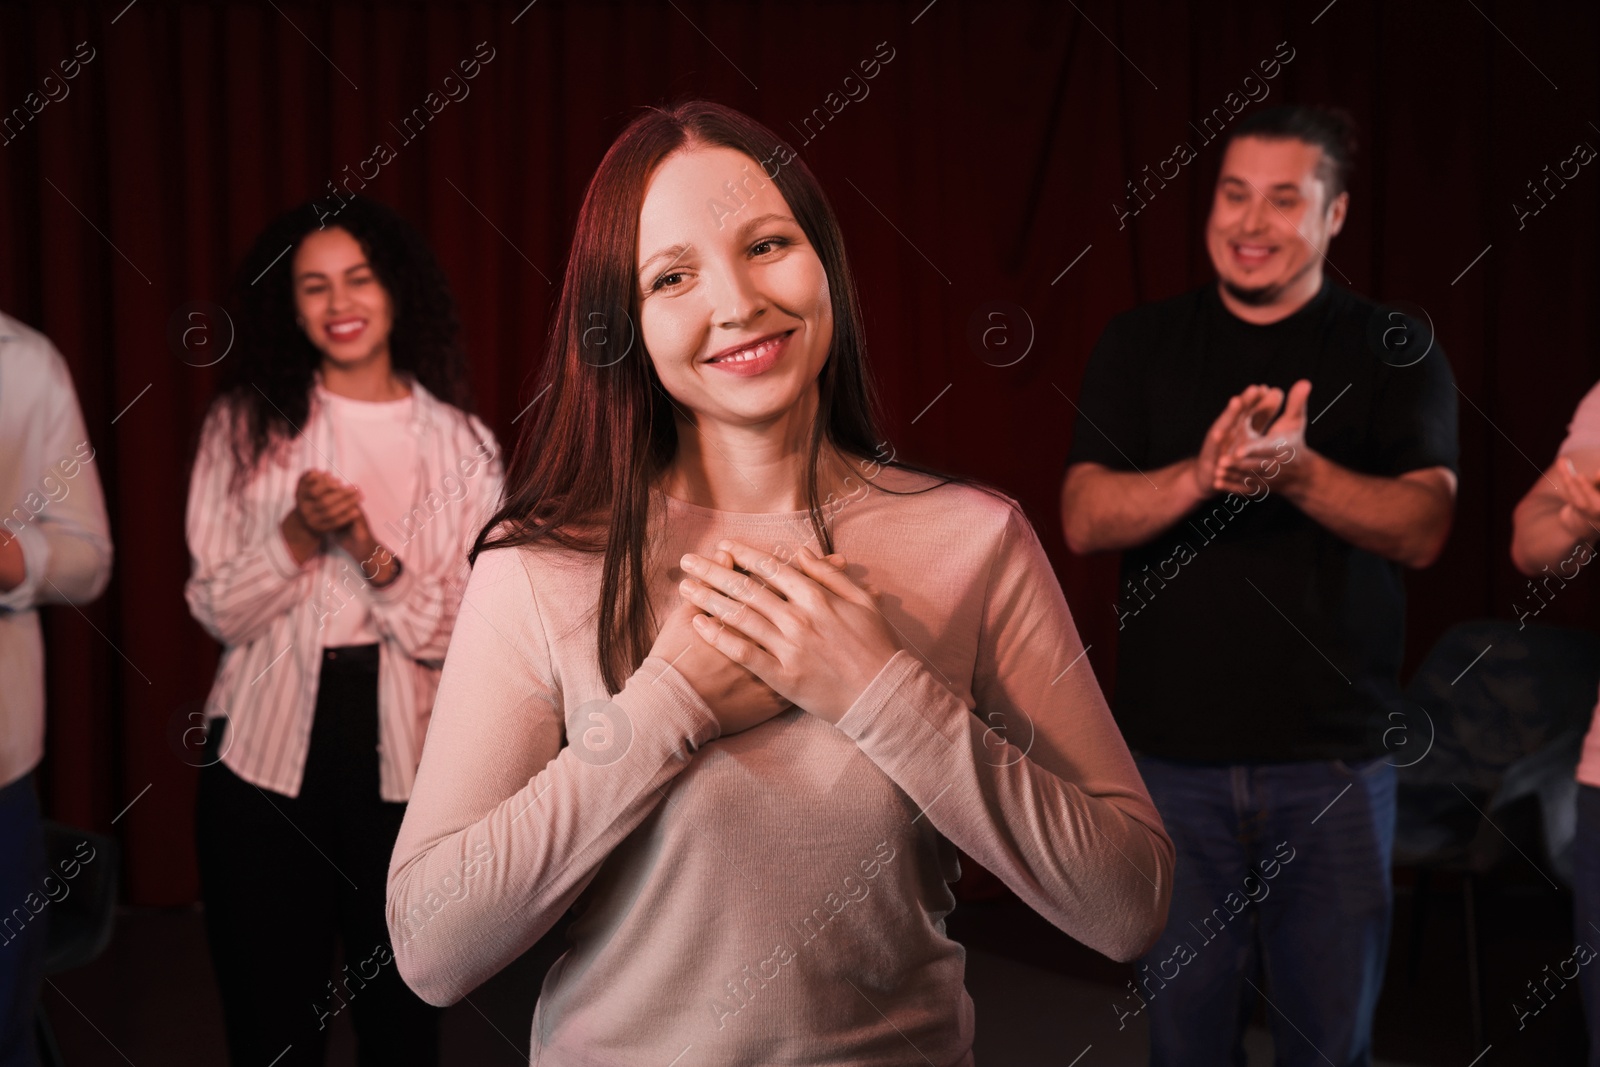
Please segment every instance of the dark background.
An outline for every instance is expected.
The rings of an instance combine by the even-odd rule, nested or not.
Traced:
[[[228,323],[191,305],[222,300],[239,256],[271,215],[316,194],[387,141],[397,154],[367,189],[419,226],[443,262],[460,303],[478,408],[505,445],[525,404],[583,188],[607,145],[639,106],[701,95],[741,108],[791,139],[838,209],[866,308],[870,352],[898,455],[986,479],[1022,501],[1051,553],[1104,686],[1115,662],[1114,557],[1074,559],[1062,543],[1056,497],[1085,359],[1111,314],[1211,278],[1202,232],[1220,151],[1189,128],[1287,42],[1294,53],[1255,108],[1289,102],[1341,103],[1358,118],[1363,138],[1347,227],[1330,249],[1332,278],[1365,295],[1420,305],[1434,323],[1461,390],[1461,487],[1454,534],[1441,562],[1409,578],[1408,664],[1462,618],[1509,617],[1524,583],[1508,562],[1511,509],[1551,458],[1579,396],[1598,378],[1593,303],[1600,161],[1587,167],[1520,229],[1512,204],[1581,140],[1600,147],[1595,47],[1600,16],[1590,4],[1300,2],[1200,4],[906,2],[855,4],[757,2],[207,4],[119,0],[106,4],[0,4],[0,116],[16,107],[86,41],[95,56],[0,152],[0,308],[49,334],[70,362],[105,485],[117,558],[109,592],[92,606],[47,608],[49,735],[39,784],[48,815],[120,838],[128,904],[183,905],[198,895],[192,841],[196,757],[177,740],[209,688],[217,649],[187,614],[183,520],[190,448],[215,378],[202,364],[226,341]],[[483,42],[495,51],[462,101],[449,103],[410,144],[393,127]],[[807,145],[794,128],[883,43],[894,57]],[[1119,230],[1125,183],[1170,156],[1180,140],[1200,154]],[[1593,618],[1595,579],[1576,581],[1539,620],[1585,625]],[[198,322],[215,332],[212,349],[174,343],[173,333]],[[986,350],[973,336],[999,322]]]

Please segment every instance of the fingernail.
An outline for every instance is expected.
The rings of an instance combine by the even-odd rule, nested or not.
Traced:
[[[694,572],[700,570],[701,567],[700,558],[693,554],[686,554],[681,557],[680,563],[684,570]]]

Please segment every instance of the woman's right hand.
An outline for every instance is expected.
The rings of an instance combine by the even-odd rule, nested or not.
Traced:
[[[296,489],[296,511],[300,520],[311,532],[320,536],[347,526],[361,516],[361,492],[358,487],[346,484],[321,470],[308,470],[301,476]]]
[[[692,623],[693,616],[706,614],[686,598],[682,598],[663,624],[650,653],[667,661],[684,677],[702,698],[718,720],[722,737],[758,726],[793,706],[790,701],[780,696],[745,667],[735,662],[700,637]],[[725,566],[733,567],[732,555],[723,550],[715,554],[717,561]],[[842,566],[842,558],[834,555],[829,561]]]
[[[292,555],[297,563],[303,564],[320,550],[325,535],[346,526],[361,515],[359,488],[342,483],[321,471],[311,470],[304,472],[297,483],[294,508],[287,512],[280,524],[280,529]]]

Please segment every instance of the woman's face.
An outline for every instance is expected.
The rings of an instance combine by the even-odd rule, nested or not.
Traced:
[[[370,265],[360,243],[346,230],[336,226],[314,231],[303,238],[293,257],[291,277],[299,325],[326,360],[348,367],[387,356],[392,319],[392,300]]]
[[[833,321],[828,280],[821,262],[781,194],[754,159],[727,147],[699,147],[675,152],[660,164],[648,183],[640,215],[638,259],[642,338],[666,392],[700,425],[760,426],[803,411],[796,405],[813,390],[832,343]]]

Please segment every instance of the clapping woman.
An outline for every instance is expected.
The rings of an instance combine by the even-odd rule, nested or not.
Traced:
[[[356,198],[333,215],[308,203],[272,222],[244,259],[237,284],[236,344],[222,364],[223,382],[204,423],[190,487],[186,528],[193,569],[185,591],[193,615],[224,647],[207,707],[207,754],[198,792],[197,835],[207,932],[224,1010],[231,1061],[238,1067],[322,1063],[327,1028],[349,1006],[363,1065],[437,1063],[438,1012],[414,996],[397,974],[382,909],[387,861],[411,792],[439,673],[457,616],[472,538],[498,503],[503,478],[494,438],[468,408],[464,357],[456,339],[456,316],[443,274],[418,234],[382,205]],[[345,961],[335,974],[335,946]]]

